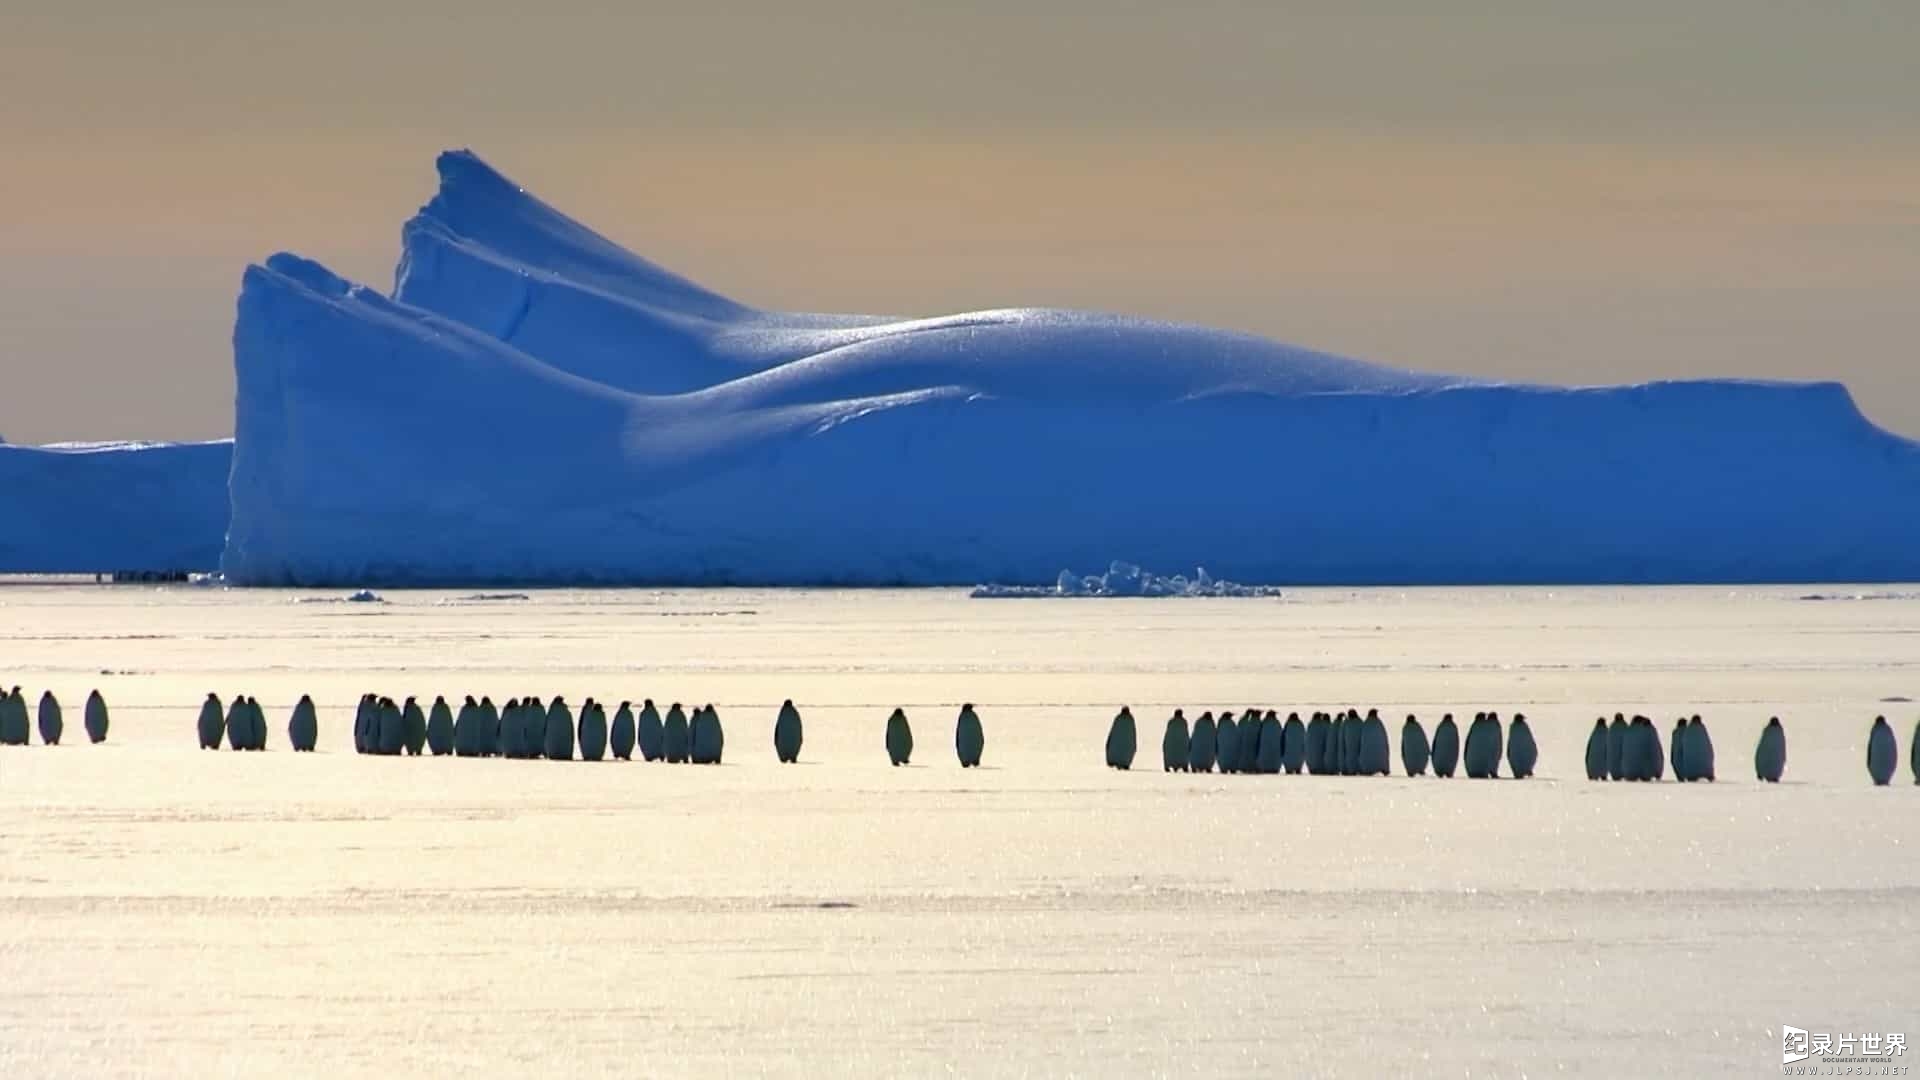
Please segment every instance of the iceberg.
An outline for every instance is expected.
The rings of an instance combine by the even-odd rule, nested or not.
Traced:
[[[1708,381],[1574,388],[1503,384],[1396,369],[1224,331],[1088,312],[1014,308],[931,318],[778,313],[748,307],[645,261],[533,197],[468,152],[442,155],[439,191],[407,225],[392,294],[350,282],[298,255],[278,254],[244,273],[234,336],[236,422],[224,574],[230,584],[287,586],[726,585],[1045,585],[1121,546],[1147,566],[1207,566],[1230,579],[1288,584],[1879,581],[1920,579],[1920,446],[1874,427],[1839,384]]]
[[[1215,580],[1203,567],[1190,579],[1180,574],[1160,576],[1131,563],[1115,560],[1105,573],[1081,576],[1068,569],[1061,570],[1052,586],[1001,585],[997,583],[977,585],[970,593],[971,598],[1275,598],[1282,595],[1280,588]]]
[[[175,576],[219,567],[229,516],[228,478],[232,457],[232,440],[195,443],[65,443],[36,446],[0,443],[0,574],[111,574]]]

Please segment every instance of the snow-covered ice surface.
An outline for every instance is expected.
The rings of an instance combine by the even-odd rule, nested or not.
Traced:
[[[534,592],[510,603],[451,603],[473,594],[389,593],[387,605],[299,604],[272,590],[0,586],[0,680],[76,705],[97,685],[113,707],[108,744],[0,749],[0,1071],[6,1077],[783,1076],[1775,1075],[1778,1028],[1920,1032],[1920,788],[1869,788],[1862,763],[1868,721],[1886,711],[1905,751],[1918,710],[1879,699],[1920,694],[1920,600],[1807,604],[1802,589],[1295,591],[1279,603],[983,604],[942,592]],[[1541,744],[1540,778],[1522,782],[1114,774],[1101,765],[1107,725],[1120,702],[1133,704],[1145,767],[1170,707],[1377,705],[1388,720],[1489,705],[1526,711]],[[349,752],[352,702],[368,688],[392,694],[526,693],[718,703],[729,735],[724,767],[364,758]],[[1724,781],[1711,785],[1595,785],[1578,778],[1593,715],[1617,708],[1708,717]],[[206,690],[254,693],[270,715],[270,753],[251,756],[193,750],[194,711]],[[1747,772],[1755,737],[1773,712],[1788,725],[1788,783],[1763,787]],[[974,701],[987,727],[985,767],[961,772],[952,759],[953,713]],[[807,721],[802,765],[777,766],[769,743],[775,708],[791,695]],[[286,752],[285,716],[301,692],[321,703],[320,754]],[[907,705],[920,745],[913,768],[886,766],[881,731],[891,706]]]
[[[228,520],[228,479],[232,458],[232,440],[198,443],[74,443],[40,446],[0,445],[0,573],[23,574],[202,571],[219,566]]]
[[[237,399],[232,523],[222,567],[236,584],[346,585],[559,583],[1045,585],[1065,566],[1098,566],[1118,551],[1148,567],[1205,566],[1223,578],[1271,583],[1896,580],[1920,577],[1920,447],[1868,423],[1841,385],[1715,381],[1572,389],[1507,385],[1394,369],[1239,334],[1114,315],[1025,308],[908,319],[770,312],[744,306],[635,256],[526,193],[469,152],[441,156],[439,191],[407,225],[392,297],[285,253],[245,272],[234,335]]]

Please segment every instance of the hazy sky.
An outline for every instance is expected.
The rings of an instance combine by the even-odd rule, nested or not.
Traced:
[[[231,432],[233,301],[244,264],[290,248],[382,288],[390,284],[401,222],[431,194],[436,151],[469,145],[536,193],[654,260],[741,300],[772,307],[918,314],[1016,303],[1089,307],[1200,321],[1411,367],[1575,384],[1716,375],[1844,379],[1871,417],[1920,437],[1920,1],[1397,0],[1380,3],[843,0],[735,3],[104,3],[7,0],[0,15],[0,435],[10,440],[219,436]]]

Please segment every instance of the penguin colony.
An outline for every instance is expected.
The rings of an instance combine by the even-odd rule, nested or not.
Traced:
[[[588,697],[575,714],[563,697],[510,699],[503,708],[469,695],[456,710],[441,696],[425,709],[411,695],[401,703],[369,692],[356,707],[353,734],[356,753],[387,756],[445,756],[600,761],[608,758],[714,765],[723,762],[725,736],[719,713],[711,703],[688,711],[674,702],[663,717],[652,700],[621,702],[610,719],[604,705]],[[1169,716],[1162,741],[1163,771],[1371,776],[1391,774],[1390,737],[1377,711],[1314,712],[1309,720],[1256,709],[1206,711],[1190,725],[1182,708]],[[1584,768],[1590,781],[1652,781],[1715,781],[1715,750],[1700,715],[1678,717],[1666,744],[1650,717],[1598,717],[1586,743]],[[1430,739],[1416,716],[1407,715],[1400,732],[1399,755],[1404,774],[1498,778],[1504,756],[1508,775],[1519,780],[1533,776],[1539,749],[1525,715],[1517,713],[1504,729],[1497,712],[1481,712],[1468,724],[1464,744],[1451,712],[1443,716]],[[200,707],[196,728],[201,749],[266,750],[267,722],[261,705],[249,695],[235,695],[228,704],[210,692]],[[52,691],[43,692],[31,717],[20,686],[0,691],[0,746],[27,746],[36,727],[44,745],[58,745],[65,732],[63,709]],[[1881,715],[1869,729],[1866,756],[1868,776],[1875,786],[1890,785],[1900,765],[1897,735]],[[1772,717],[1761,731],[1753,756],[1756,781],[1778,784],[1786,770],[1786,735],[1779,717]],[[1130,771],[1138,751],[1137,721],[1127,706],[1114,716],[1105,741],[1105,765]],[[962,706],[955,722],[954,748],[961,768],[980,767],[985,749],[984,724],[971,703]],[[802,716],[790,698],[780,706],[773,725],[774,752],[781,763],[798,762],[803,742]],[[318,742],[318,710],[304,694],[293,708],[286,728],[294,752],[313,752]],[[915,741],[905,709],[895,708],[885,723],[884,746],[891,765],[910,765]],[[92,744],[106,741],[110,724],[107,702],[96,688],[85,701],[82,726]],[[1920,728],[1916,723],[1906,760],[1915,784],[1920,786]]]

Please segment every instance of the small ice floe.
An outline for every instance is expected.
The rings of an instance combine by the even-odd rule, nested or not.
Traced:
[[[1115,560],[1105,573],[1082,576],[1063,569],[1052,586],[1016,586],[985,584],[975,587],[970,594],[973,598],[1111,598],[1123,597],[1252,598],[1272,598],[1281,596],[1281,590],[1270,586],[1246,585],[1212,578],[1204,568],[1198,568],[1193,578],[1180,574],[1160,576],[1130,563]]]

